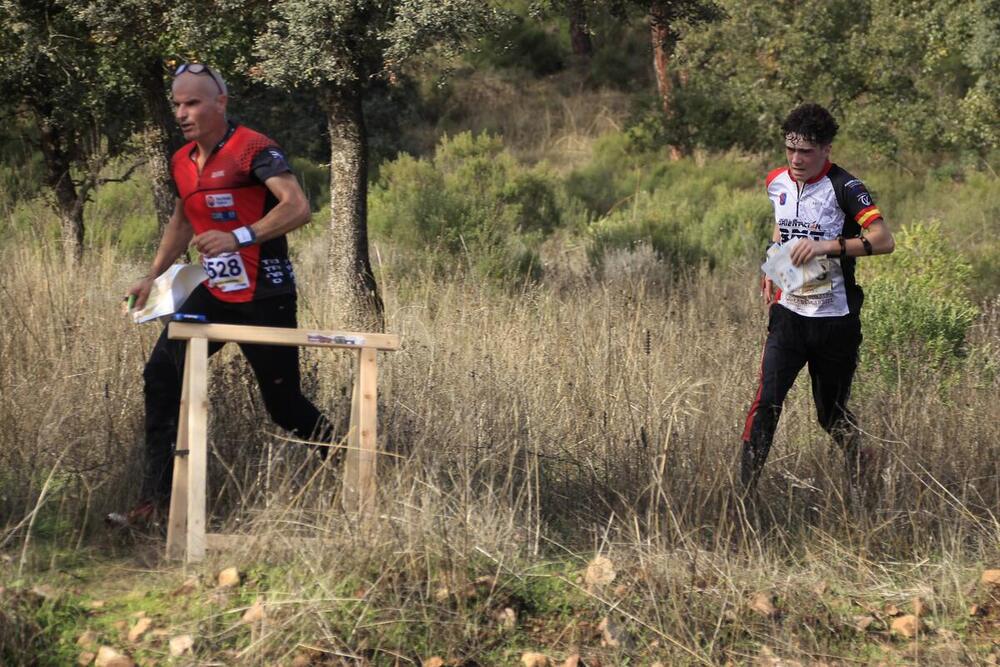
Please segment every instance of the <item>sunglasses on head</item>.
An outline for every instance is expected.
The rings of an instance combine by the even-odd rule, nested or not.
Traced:
[[[179,66],[173,74],[174,78],[184,73],[190,73],[195,75],[206,74],[210,77],[215,84],[220,94],[224,94],[216,74],[206,65],[202,63],[184,63]]]

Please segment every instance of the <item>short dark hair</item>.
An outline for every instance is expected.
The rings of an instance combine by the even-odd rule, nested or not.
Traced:
[[[786,137],[790,134],[799,135],[811,143],[818,145],[826,145],[831,144],[839,128],[838,124],[828,110],[819,104],[807,103],[799,106],[792,110],[781,125],[782,134]]]

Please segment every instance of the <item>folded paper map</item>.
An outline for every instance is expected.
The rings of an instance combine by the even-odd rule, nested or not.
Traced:
[[[151,291],[143,308],[131,311],[131,315],[135,323],[141,323],[172,314],[182,305],[192,291],[202,282],[207,279],[207,275],[203,268],[200,264],[175,264],[155,279]]]
[[[805,285],[823,276],[828,271],[821,263],[818,257],[813,257],[807,262],[799,266],[793,265],[790,255],[792,250],[801,239],[795,238],[781,245],[772,245],[768,250],[768,257],[761,267],[765,274],[784,292],[793,293],[799,290]]]

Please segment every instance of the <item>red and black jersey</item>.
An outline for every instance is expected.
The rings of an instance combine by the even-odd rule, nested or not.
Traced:
[[[257,222],[278,203],[264,183],[270,177],[291,171],[279,146],[266,136],[242,126],[230,124],[229,130],[210,155],[200,173],[196,164],[197,145],[190,141],[172,156],[171,173],[177,196],[182,200],[183,210],[195,233],[199,234],[212,229],[228,231]],[[283,294],[295,293],[294,274],[288,254],[287,238],[283,235],[259,244],[247,246],[234,253],[202,261],[210,277],[206,284],[212,294],[220,300],[237,303]]]

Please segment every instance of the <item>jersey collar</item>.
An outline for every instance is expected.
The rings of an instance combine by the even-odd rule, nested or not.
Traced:
[[[230,120],[227,120],[227,129],[224,135],[214,147],[211,153],[212,154],[219,151],[227,142],[232,136],[238,128],[237,124]],[[190,160],[195,161],[198,147],[196,142],[192,147],[188,156]]]
[[[816,176],[806,182],[806,184],[813,184],[818,182],[828,175],[828,173],[832,167],[832,161],[827,160],[822,169]],[[790,169],[787,170],[789,177],[795,183],[799,183],[792,174]]]

